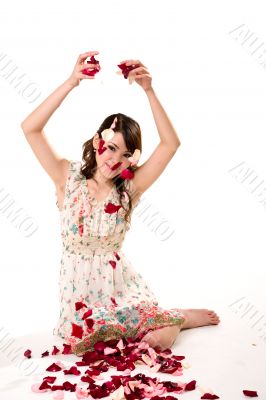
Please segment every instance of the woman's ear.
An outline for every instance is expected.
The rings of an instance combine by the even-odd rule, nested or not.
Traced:
[[[96,149],[100,148],[99,147],[100,138],[98,133],[97,131],[93,138],[93,147]]]

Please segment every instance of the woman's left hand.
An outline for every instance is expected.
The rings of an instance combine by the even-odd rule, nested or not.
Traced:
[[[134,65],[138,65],[138,67],[129,72],[128,77],[130,83],[132,79],[134,80],[142,87],[144,91],[146,91],[152,88],[152,78],[146,66],[138,60],[124,60],[126,61],[122,61],[128,66]]]

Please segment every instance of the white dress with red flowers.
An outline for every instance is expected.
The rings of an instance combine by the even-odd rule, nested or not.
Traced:
[[[121,207],[115,185],[105,200],[98,202],[91,196],[88,189],[86,177],[81,174],[80,169],[81,165],[80,161],[71,160],[65,190],[63,208],[60,212],[62,244],[62,253],[59,284],[60,292],[60,317],[52,333],[62,338],[66,344],[71,345],[72,352],[77,355],[81,355],[88,350],[92,349],[95,342],[124,337],[142,338],[148,331],[167,326],[181,324],[184,320],[183,314],[176,309],[166,310],[159,307],[155,296],[141,275],[135,271],[131,263],[126,257],[122,250],[122,246],[126,233],[131,225],[124,219],[126,211]],[[126,210],[128,199],[126,194],[122,200]],[[131,181],[127,181],[127,190],[131,193]]]

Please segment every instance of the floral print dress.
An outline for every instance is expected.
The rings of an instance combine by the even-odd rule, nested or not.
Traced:
[[[181,324],[184,320],[183,314],[177,309],[166,310],[159,307],[157,299],[141,275],[136,272],[122,250],[122,245],[130,224],[124,219],[126,211],[120,206],[119,195],[114,185],[108,196],[100,202],[90,195],[86,177],[80,173],[81,161],[70,160],[67,180],[65,188],[63,207],[60,213],[62,245],[62,252],[59,283],[60,301],[60,317],[52,333],[63,339],[66,344],[71,345],[72,352],[77,355],[81,355],[92,349],[96,342],[127,337],[142,338],[148,331],[171,325]],[[132,189],[131,181],[127,181],[126,188],[130,194]],[[127,210],[128,197],[125,192],[123,199]],[[140,200],[133,207],[137,206]]]

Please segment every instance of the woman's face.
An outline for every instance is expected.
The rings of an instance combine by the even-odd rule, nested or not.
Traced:
[[[130,161],[127,159],[133,155],[126,147],[123,136],[120,132],[115,132],[113,138],[105,142],[103,147],[106,147],[106,150],[101,154],[99,154],[98,149],[98,144],[96,147],[96,158],[97,166],[101,171],[102,174],[110,179],[112,179],[117,175],[121,173],[121,171],[130,166]],[[116,165],[118,166],[113,170],[110,168]]]

